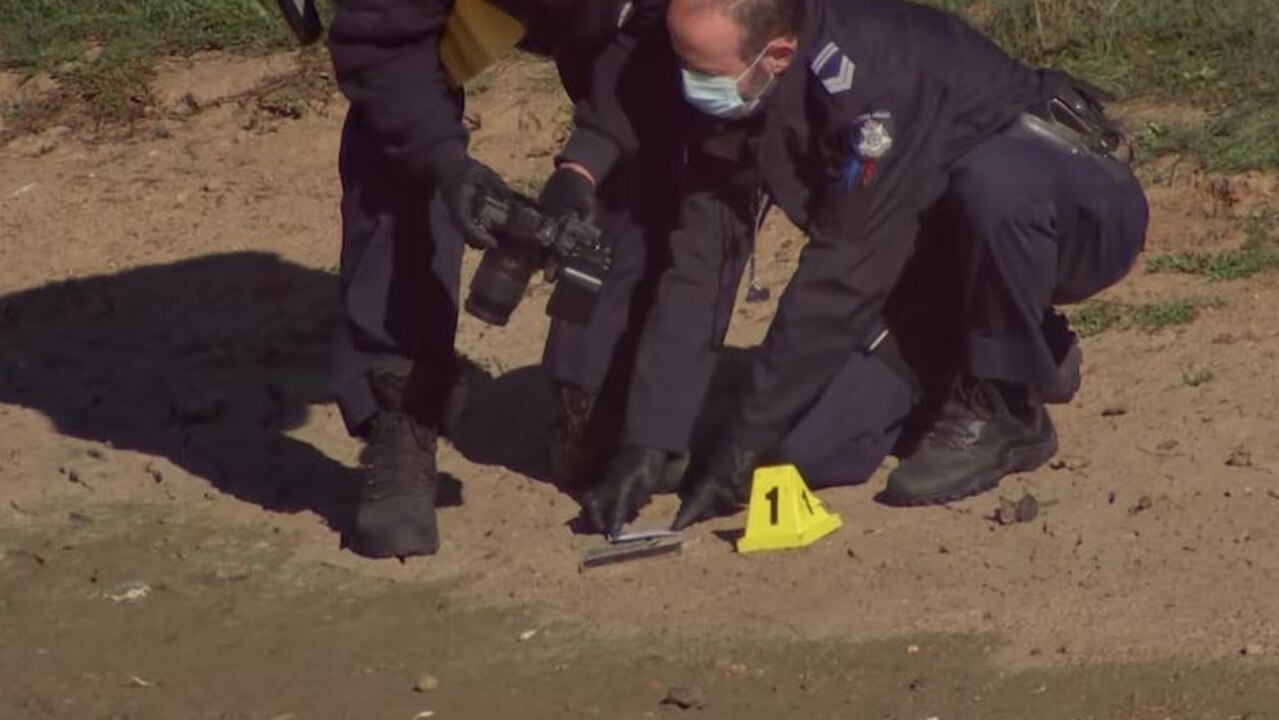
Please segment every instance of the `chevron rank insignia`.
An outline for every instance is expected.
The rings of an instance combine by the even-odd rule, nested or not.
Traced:
[[[828,42],[816,53],[810,64],[811,71],[829,93],[833,95],[847,91],[851,88],[855,70],[855,65],[839,48],[834,42]]]

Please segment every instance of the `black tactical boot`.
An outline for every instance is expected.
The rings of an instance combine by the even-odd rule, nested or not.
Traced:
[[[1042,404],[1024,387],[965,376],[957,379],[946,401],[934,421],[889,477],[882,501],[891,505],[922,505],[948,502],[993,489],[1006,474],[1036,469],[1051,458],[1057,448],[1057,439],[1050,417]]]
[[[373,391],[381,410],[370,422],[366,438],[368,445],[362,458],[365,469],[365,480],[360,495],[350,545],[355,552],[373,558],[433,555],[438,549],[439,543],[435,509],[437,486],[437,474],[435,460],[437,432],[403,409],[405,377],[383,374],[372,378]]]

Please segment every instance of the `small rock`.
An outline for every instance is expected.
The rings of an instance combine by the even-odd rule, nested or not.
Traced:
[[[684,710],[694,709],[699,710],[703,709],[707,702],[704,692],[696,686],[689,685],[687,686],[671,686],[665,698],[661,701],[661,705],[671,705]]]
[[[270,720],[298,720],[298,716],[293,713],[286,713],[279,715],[275,716]]]
[[[439,680],[435,676],[428,674],[423,674],[414,686],[414,691],[421,693],[427,693],[435,691],[439,686]]]
[[[1176,448],[1179,444],[1177,440],[1169,439],[1164,441],[1163,441],[1156,445],[1156,449],[1160,451],[1170,451]]]
[[[1038,517],[1039,511],[1039,504],[1036,497],[1027,492],[1017,503],[1015,509],[1015,518],[1017,522],[1024,523],[1032,522]]]
[[[526,642],[534,638],[538,634],[539,630],[537,629],[533,629],[522,632],[518,637],[518,642]]]
[[[202,186],[202,190],[207,193],[217,192],[223,189],[223,183],[215,179],[209,179]]]
[[[1057,470],[1079,471],[1089,466],[1089,461],[1073,457],[1058,457],[1053,459],[1049,463],[1050,469]]]
[[[1025,493],[1020,499],[1015,502],[1002,495],[999,500],[999,506],[995,512],[994,519],[1001,525],[1007,525],[1032,522],[1038,517],[1039,509],[1039,502],[1031,493]]]
[[[137,687],[146,688],[152,687],[153,683],[135,675],[131,675],[129,679],[132,684]]]
[[[1251,452],[1245,449],[1235,449],[1225,462],[1225,465],[1231,467],[1252,467],[1253,463],[1252,459]]]
[[[915,644],[907,645],[906,652],[908,654],[918,654],[920,651],[920,646]]]
[[[1103,409],[1101,415],[1104,417],[1114,417],[1126,415],[1128,413],[1128,409],[1122,404],[1108,405]]]
[[[1001,525],[1008,525],[1016,523],[1016,504],[1007,498],[1002,496],[999,499],[999,505],[995,512],[995,520]]]
[[[435,713],[434,711],[426,710],[417,713],[414,715],[412,720],[425,720],[434,717]]]
[[[1138,500],[1136,504],[1129,509],[1129,515],[1136,515],[1150,509],[1153,505],[1153,499],[1148,495],[1143,495]]]
[[[1257,643],[1249,643],[1241,650],[1241,654],[1245,656],[1259,656],[1264,655],[1266,651],[1264,645]]]

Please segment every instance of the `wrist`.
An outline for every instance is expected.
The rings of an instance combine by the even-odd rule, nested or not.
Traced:
[[[589,169],[579,163],[571,162],[564,162],[559,165],[558,169],[572,171],[584,177],[593,187],[597,185],[596,179]]]

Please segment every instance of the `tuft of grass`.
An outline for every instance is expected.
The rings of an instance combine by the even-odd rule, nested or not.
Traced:
[[[1144,150],[1190,152],[1213,170],[1236,170],[1279,167],[1279,42],[1279,1],[1209,3],[1198,0],[978,0],[929,0],[933,4],[962,12],[1011,53],[1035,65],[1062,67],[1127,96],[1152,96],[1184,102],[1212,110],[1207,124],[1189,131],[1167,130],[1140,139],[1158,141]]]
[[[1092,301],[1082,305],[1071,314],[1070,319],[1071,325],[1080,336],[1087,337],[1093,336],[1115,327],[1123,322],[1124,314],[1120,305],[1102,301]]]
[[[0,16],[6,19],[0,26],[0,64],[13,68],[48,70],[62,63],[79,61],[90,48],[109,48],[114,58],[142,58],[165,54],[187,54],[201,50],[241,50],[264,51],[288,46],[292,41],[286,25],[272,1],[259,0],[0,0]]]
[[[1192,323],[1198,316],[1203,306],[1216,304],[1181,298],[1137,305],[1106,301],[1091,301],[1083,304],[1068,314],[1072,328],[1082,337],[1090,337],[1112,329],[1135,329],[1147,332],[1152,332]]]
[[[81,108],[97,123],[135,120],[152,101],[149,87],[156,58],[167,55],[186,55],[203,50],[225,50],[254,54],[291,47],[296,43],[273,0],[0,0],[0,68],[18,69],[28,73],[49,72],[58,83],[59,91],[52,104],[42,99],[33,99],[28,107],[6,107],[6,113],[21,128],[35,129],[42,117],[55,115],[69,104]]]
[[[1132,323],[1136,328],[1151,331],[1176,326],[1189,324],[1197,318],[1199,309],[1197,304],[1192,301],[1184,299],[1176,299],[1168,301],[1145,304],[1134,307],[1131,311]]]
[[[1242,247],[1215,253],[1199,253],[1191,252],[1165,253],[1153,256],[1146,263],[1147,271],[1153,273],[1176,273],[1202,276],[1211,281],[1221,281],[1247,278],[1261,271],[1279,264],[1279,255],[1273,237],[1275,230],[1274,219],[1266,213],[1254,212],[1243,221],[1246,239]]]

